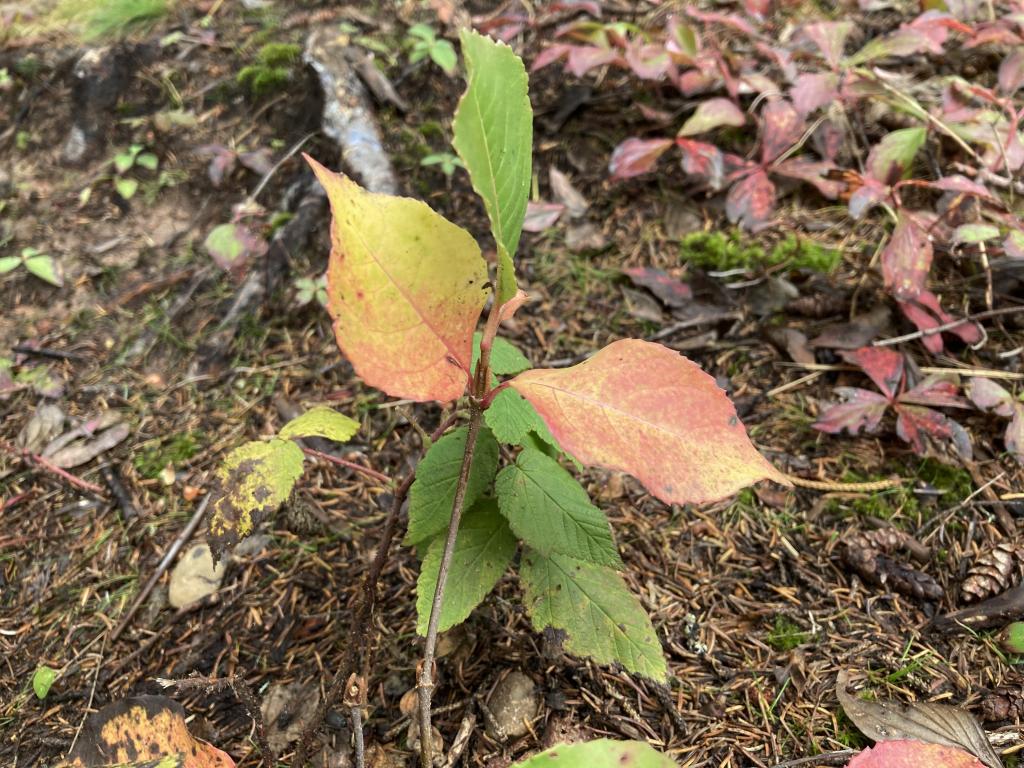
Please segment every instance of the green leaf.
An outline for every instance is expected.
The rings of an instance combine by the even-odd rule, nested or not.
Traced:
[[[22,264],[22,259],[17,256],[9,256],[5,257],[0,257],[0,274],[5,274],[12,271]]]
[[[954,242],[961,243],[979,243],[984,241],[998,238],[1000,234],[999,228],[993,225],[976,223],[978,224],[964,224],[959,226],[955,231],[953,237]]]
[[[468,87],[461,99],[453,122],[454,138],[453,144],[469,172],[474,189],[484,201],[498,250],[497,299],[501,305],[512,297],[517,289],[513,260],[522,230],[531,178],[532,126],[532,110],[528,95],[528,77],[522,62],[506,44],[496,42],[469,29],[463,29],[460,36],[467,72]]]
[[[512,768],[625,768],[677,768],[676,763],[667,756],[658,752],[647,743],[636,741],[619,741],[608,739],[598,739],[592,741],[569,744],[558,744],[527,759],[513,765]]]
[[[468,427],[462,427],[444,436],[431,446],[417,468],[416,479],[410,489],[409,500],[409,527],[404,543],[411,546],[446,529],[449,523],[468,433]],[[464,509],[470,508],[492,484],[497,467],[499,450],[497,442],[489,429],[482,426],[479,432],[464,501]]]
[[[275,438],[265,442],[261,441],[249,442],[230,452],[216,472],[217,486],[214,490],[210,503],[212,514],[209,520],[210,547],[215,561],[242,539],[250,535],[263,517],[275,511],[291,494],[294,484],[303,472],[303,452],[293,441],[285,439]]]
[[[496,337],[492,344],[490,360],[490,369],[493,374],[504,375],[515,375],[531,368],[532,365],[522,352],[510,342],[501,337]],[[471,362],[471,370],[475,370],[480,354],[480,345],[482,338],[482,332],[475,332],[473,339],[473,350]]]
[[[38,699],[45,699],[58,676],[58,671],[50,667],[43,665],[39,665],[35,670],[32,679],[32,684],[33,690]]]
[[[609,523],[602,511],[592,504],[586,491],[557,461],[536,450],[524,449],[519,455],[514,465],[507,466],[497,476],[495,488],[501,512],[508,519],[514,533],[533,549],[544,555],[561,554],[592,563],[622,570],[623,566],[612,537]]]
[[[499,514],[496,502],[491,499],[483,499],[465,513],[461,521],[451,562],[441,613],[439,631],[444,631],[464,621],[475,607],[487,596],[504,573],[516,550],[516,539],[504,518]],[[417,632],[422,636],[426,635],[446,537],[443,532],[432,540],[422,564],[417,584]]]
[[[279,432],[279,438],[299,438],[316,436],[325,438],[337,442],[346,442],[358,431],[360,423],[326,406],[317,406],[288,422]]]
[[[869,153],[866,165],[869,176],[885,184],[893,184],[903,178],[910,168],[917,153],[924,144],[927,136],[926,127],[913,127],[894,131],[886,135]]]
[[[156,155],[147,152],[139,155],[135,160],[135,164],[148,170],[154,171],[157,169],[159,161]]]
[[[115,168],[118,173],[124,173],[129,170],[130,170],[134,163],[135,157],[134,153],[130,152],[126,152],[124,153],[119,153],[114,156],[114,164]]]
[[[138,188],[138,181],[134,179],[122,178],[115,178],[114,183],[115,189],[124,200],[129,200],[134,196]]]
[[[63,285],[63,281],[57,273],[56,264],[53,258],[48,255],[38,255],[25,260],[25,266],[28,271],[37,277],[55,286],[60,287]]]
[[[534,407],[517,392],[509,387],[497,394],[484,414],[484,420],[491,429],[499,442],[516,445],[522,445],[528,434],[533,432],[553,447],[558,448],[557,443]]]
[[[622,578],[612,569],[579,561],[563,555],[546,556],[528,549],[523,558],[521,577],[525,590],[524,602],[536,631],[550,628],[566,632],[565,649],[575,655],[589,657],[601,664],[620,663],[628,671],[659,681],[666,681],[667,668],[660,644],[649,619],[639,602],[628,590]]]
[[[457,63],[457,55],[451,43],[446,40],[438,40],[431,45],[429,53],[430,57],[434,63],[442,69],[447,75],[451,76],[455,74]]]

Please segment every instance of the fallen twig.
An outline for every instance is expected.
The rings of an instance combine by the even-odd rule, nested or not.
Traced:
[[[108,642],[113,643],[127,626],[139,608],[146,599],[162,575],[167,569],[178,553],[191,537],[201,522],[210,499],[209,493],[203,498],[188,524],[170,546],[154,572],[118,624],[111,632]]]

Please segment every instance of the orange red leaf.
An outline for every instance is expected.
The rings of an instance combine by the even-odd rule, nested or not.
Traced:
[[[758,453],[750,441],[728,397],[698,365],[662,345],[639,340],[623,340],[612,343],[585,362],[567,369],[528,370],[511,381],[511,386],[531,402],[561,446],[581,462],[631,473],[656,497],[667,503],[699,503],[723,498],[766,477],[787,485],[786,478]]]

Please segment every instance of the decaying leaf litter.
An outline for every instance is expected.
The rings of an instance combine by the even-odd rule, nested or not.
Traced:
[[[4,91],[16,130],[3,136],[16,191],[3,202],[15,214],[11,243],[59,255],[70,290],[53,291],[25,276],[3,282],[5,346],[15,347],[4,426],[4,532],[5,673],[2,750],[24,764],[53,760],[66,752],[87,709],[132,694],[159,692],[155,678],[242,674],[256,686],[328,681],[360,576],[371,558],[387,498],[367,479],[320,463],[257,545],[233,558],[221,588],[191,610],[161,609],[161,585],[111,644],[104,640],[192,515],[223,455],[243,441],[281,428],[295,403],[329,402],[364,423],[348,458],[398,476],[422,412],[373,400],[340,359],[322,313],[294,307],[289,280],[321,271],[325,254],[324,219],[310,245],[285,243],[283,260],[249,266],[262,303],[239,305],[231,277],[213,269],[202,244],[217,226],[238,220],[254,231],[269,222],[237,206],[254,196],[272,211],[291,197],[317,203],[298,160],[286,160],[267,181],[243,164],[211,191],[207,147],[228,137],[249,152],[268,146],[279,159],[297,146],[324,160],[339,157],[336,144],[318,135],[321,97],[311,74],[296,64],[288,73],[295,87],[259,98],[207,99],[257,56],[271,13],[188,5],[158,31],[186,36],[160,48],[152,30],[126,78],[120,111],[96,110],[111,143],[84,169],[39,161],[66,144],[70,81],[61,74],[81,53],[68,39],[47,59],[41,37],[11,46],[2,67],[34,55],[42,61],[37,85]],[[823,438],[809,427],[834,400],[833,387],[870,385],[825,345],[810,372],[786,367],[787,356],[766,340],[774,324],[814,338],[887,302],[880,277],[867,269],[880,238],[877,224],[850,226],[841,212],[793,203],[776,226],[737,246],[730,235],[718,255],[756,243],[764,255],[795,231],[842,249],[842,262],[827,276],[783,268],[684,269],[678,232],[727,229],[714,199],[685,194],[689,184],[672,168],[661,183],[607,183],[610,150],[630,133],[621,113],[636,85],[612,71],[583,101],[564,79],[542,69],[530,80],[539,126],[534,168],[569,214],[528,242],[518,272],[534,299],[517,317],[511,336],[535,362],[569,366],[618,337],[659,337],[701,362],[728,389],[760,448],[789,474],[827,481],[883,481],[896,474],[919,487],[784,493],[768,485],[702,510],[667,509],[623,476],[592,471],[588,489],[613,520],[630,587],[651,614],[676,679],[668,691],[565,656],[554,638],[531,635],[509,583],[448,638],[439,670],[438,727],[449,738],[507,674],[522,670],[537,682],[539,720],[508,744],[477,733],[467,754],[475,762],[514,757],[574,735],[649,739],[683,764],[765,764],[841,749],[858,738],[833,697],[836,673],[853,669],[896,697],[951,701],[1004,723],[1019,701],[1020,680],[990,639],[935,632],[928,620],[959,606],[960,585],[975,561],[1011,535],[1021,469],[1000,447],[1013,411],[964,417],[975,456],[963,469],[916,456],[892,436]],[[418,159],[447,147],[447,120],[460,88],[437,69],[407,66],[399,55],[385,70],[413,109],[404,116],[387,104],[374,110],[387,155],[413,194],[457,221],[476,214],[481,235],[488,227],[464,177],[445,178]],[[367,737],[380,761],[410,760],[399,700],[413,686],[416,560],[403,551],[385,570]],[[102,491],[86,492],[41,463],[18,441],[44,391],[69,414],[66,433],[114,412],[134,426],[130,434],[70,473]],[[895,347],[911,369],[963,367],[1000,374],[1004,389],[1018,392],[1019,355],[1012,355],[1016,315],[989,324],[987,346],[929,357],[913,339]],[[282,14],[272,34],[299,44],[317,23],[394,43],[414,20],[445,24],[428,12],[367,10]],[[207,714],[198,734],[240,756],[248,753],[249,717],[229,690],[185,698],[189,711]],[[144,191],[125,200],[108,158],[141,142],[182,178],[143,203],[148,169],[136,170]],[[842,549],[878,527],[895,526],[927,553],[921,562],[877,548],[878,583],[853,575]],[[693,290],[691,304],[656,299],[634,317],[622,269],[659,268]],[[922,603],[899,595],[881,554],[934,580],[940,600]],[[983,288],[940,260],[933,274],[984,308]],[[30,683],[38,663],[61,670],[43,702],[36,701]],[[515,42],[528,60],[549,42],[540,24]],[[169,72],[189,121],[170,118],[177,103],[157,85]],[[350,741],[344,717],[333,717],[326,732],[340,749]],[[907,330],[893,320],[856,346]],[[242,307],[224,347],[227,305]],[[244,46],[230,61],[218,50],[223,40]],[[571,196],[552,170],[565,174],[586,205]],[[998,297],[1012,307],[1013,285]]]

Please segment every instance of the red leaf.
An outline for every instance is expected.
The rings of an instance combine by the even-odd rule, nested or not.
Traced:
[[[775,187],[764,170],[758,168],[732,187],[726,197],[726,212],[730,222],[737,223],[743,228],[752,230],[767,222],[774,209],[776,197]]]
[[[686,96],[692,96],[709,91],[717,85],[718,79],[697,69],[692,69],[681,74],[677,82],[677,86],[681,92]]]
[[[772,0],[744,0],[744,8],[747,13],[758,18],[764,18],[771,10],[772,4]]]
[[[659,157],[673,144],[671,139],[658,139],[644,140],[636,138],[630,138],[619,144],[613,152],[610,162],[609,169],[613,179],[618,180],[634,177],[652,171]]]
[[[557,203],[529,201],[527,205],[525,217],[522,227],[522,231],[535,233],[545,231],[555,224],[565,209],[565,205]]]
[[[909,301],[899,303],[899,307],[906,317],[921,331],[926,331],[951,322],[955,319],[942,309],[936,296],[931,291],[924,291]],[[966,322],[948,330],[967,344],[976,344],[982,340],[984,333],[979,324]],[[922,342],[926,348],[934,354],[942,353],[943,345],[939,332],[923,336]]]
[[[531,66],[530,71],[535,72],[549,65],[566,57],[573,46],[563,43],[556,43],[542,50],[535,58]]]
[[[882,271],[885,286],[895,298],[901,301],[911,299],[921,294],[925,289],[925,282],[929,273],[933,257],[933,247],[927,232],[915,216],[902,210],[898,216],[897,224],[881,256]]]
[[[850,761],[847,768],[986,768],[974,755],[955,747],[912,740],[892,740],[879,742],[874,747],[864,749]]]
[[[958,378],[948,374],[933,374],[928,376],[913,388],[900,395],[898,402],[936,407],[970,408],[970,404],[967,399],[959,395],[960,387]]]
[[[840,352],[841,357],[847,362],[855,365],[862,369],[889,400],[894,399],[903,379],[904,367],[904,357],[899,353],[884,347],[863,347],[856,350]]]
[[[670,307],[680,307],[689,303],[693,296],[690,286],[678,280],[662,270],[649,267],[633,267],[622,270],[635,285],[646,288],[665,304]]]
[[[803,181],[812,185],[825,197],[829,199],[836,199],[842,191],[843,183],[826,178],[826,174],[835,169],[834,164],[827,162],[817,162],[798,157],[787,160],[772,166],[772,172],[786,177]]]
[[[762,144],[762,163],[766,164],[775,160],[782,154],[793,146],[801,137],[804,131],[804,122],[794,107],[789,101],[782,99],[767,102],[761,112],[762,124],[761,138]]]
[[[710,131],[721,126],[729,126],[738,127],[744,125],[746,121],[746,114],[735,105],[729,98],[712,98],[700,103],[695,111],[687,120],[678,132],[678,136],[683,137],[692,136]]]
[[[681,166],[686,174],[700,178],[713,190],[719,190],[723,186],[725,169],[723,155],[718,148],[710,144],[680,137],[675,140],[682,154]]]
[[[1003,248],[1006,255],[1012,259],[1024,259],[1024,231],[1015,229],[1011,229],[1003,243]]]
[[[669,54],[663,45],[632,43],[625,49],[625,60],[631,70],[641,79],[658,81],[662,79],[671,72],[676,72]]]
[[[817,109],[831,103],[839,98],[838,84],[839,76],[832,72],[823,72],[819,73],[806,73],[799,75],[789,93],[798,115],[804,118]]]
[[[991,411],[1003,417],[1012,417],[1015,399],[1006,389],[990,379],[982,377],[972,377],[970,381],[969,394],[970,400],[979,408],[985,411]]]
[[[973,456],[969,438],[962,426],[941,412],[926,407],[896,404],[895,408],[897,415],[896,431],[898,436],[911,445],[917,455],[924,455],[926,451],[925,436],[941,441],[951,441],[958,455],[966,460]]]
[[[616,50],[592,46],[572,46],[568,53],[567,70],[577,77],[581,77],[591,70],[604,65],[612,63],[624,64],[624,60]]]
[[[992,23],[979,25],[972,38],[965,42],[963,47],[968,49],[987,44],[992,44],[1010,46],[1016,46],[1024,44],[1024,39],[1005,25],[997,21]]]
[[[812,139],[815,149],[824,160],[835,162],[843,145],[844,139],[844,131],[836,122],[830,119],[825,119],[818,127],[813,134]]]
[[[582,463],[628,472],[638,479],[650,493],[666,503],[700,503],[728,496],[765,477],[788,485],[784,477],[754,449],[727,396],[699,366],[664,346],[639,340],[623,340],[612,343],[585,362],[566,369],[534,369],[520,374],[509,383],[535,407],[560,445]]]
[[[1024,51],[1018,48],[1010,53],[1001,63],[998,73],[998,87],[1004,93],[1011,96],[1024,84]]]
[[[828,434],[837,434],[845,430],[852,435],[859,434],[862,430],[871,433],[877,432],[889,402],[885,397],[875,392],[859,388],[847,387],[838,387],[835,391],[845,402],[830,406],[812,427]]]
[[[756,37],[757,33],[753,26],[739,15],[709,11],[702,11],[692,6],[687,6],[685,11],[690,17],[706,23],[718,23],[730,28],[750,37]]]
[[[962,175],[954,174],[952,175],[943,177],[929,184],[934,188],[944,191],[955,192],[978,197],[992,201],[996,199],[988,189],[982,185],[975,182]]]
[[[841,22],[819,22],[806,25],[803,29],[804,35],[816,45],[829,66],[833,70],[837,69],[842,58],[845,42],[854,28],[854,23],[847,21]]]
[[[968,35],[972,35],[974,31],[971,27],[957,20],[949,13],[933,9],[924,12],[904,27],[918,31],[926,35],[937,46],[935,52],[940,53],[948,38],[948,33],[952,30]]]

